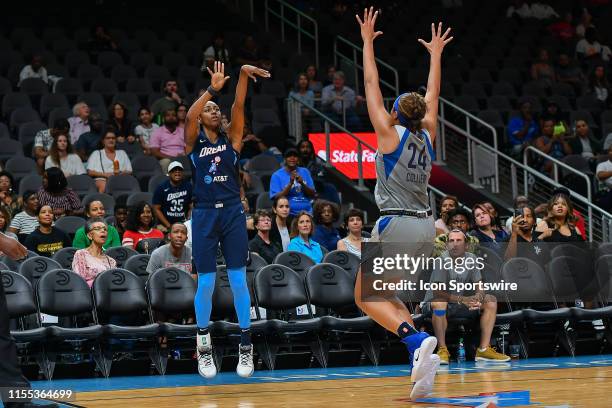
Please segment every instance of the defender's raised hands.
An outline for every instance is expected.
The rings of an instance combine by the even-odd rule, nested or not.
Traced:
[[[361,29],[361,35],[364,42],[368,41],[372,41],[379,36],[384,33],[381,31],[375,31],[375,23],[379,13],[378,11],[374,12],[374,7],[370,7],[370,9],[364,9],[364,16],[362,21],[359,15],[355,15]]]
[[[432,37],[430,42],[426,42],[422,39],[419,38],[418,41],[428,50],[430,54],[435,55],[441,55],[445,45],[452,41],[453,37],[449,35],[451,30],[450,26],[442,35],[442,24],[440,21],[436,30],[435,22],[431,24],[431,29]]]
[[[257,82],[257,77],[267,78],[271,78],[271,74],[267,71],[261,68],[256,67],[251,65],[243,65],[241,68],[241,72],[244,72],[250,78],[254,80],[254,82]]]

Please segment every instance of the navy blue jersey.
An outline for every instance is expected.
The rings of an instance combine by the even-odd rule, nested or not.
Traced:
[[[184,181],[176,187],[172,185],[170,181],[166,180],[157,187],[153,196],[153,205],[161,205],[161,210],[167,219],[171,224],[175,222],[182,222],[187,219],[187,215],[192,198],[192,184],[188,181]]]
[[[193,173],[194,195],[197,206],[212,207],[219,203],[231,204],[240,200],[240,187],[238,167],[239,154],[233,147],[225,133],[220,132],[217,142],[212,144],[203,131],[200,131],[193,150],[189,155],[194,169]]]

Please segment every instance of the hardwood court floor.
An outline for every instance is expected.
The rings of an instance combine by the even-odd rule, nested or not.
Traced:
[[[452,405],[428,403],[416,403],[409,401],[410,386],[407,374],[403,377],[363,378],[346,380],[329,380],[255,383],[205,386],[175,387],[89,392],[79,392],[73,404],[86,407],[149,407],[162,408],[195,407],[203,408],[302,407],[346,408],[365,407],[371,408],[390,407],[447,407]],[[433,397],[447,397],[513,390],[530,390],[532,403],[540,407],[553,406],[588,407],[612,407],[612,366],[515,371],[493,371],[438,375]]]

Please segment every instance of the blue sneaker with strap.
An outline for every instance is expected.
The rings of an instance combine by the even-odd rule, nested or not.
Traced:
[[[437,339],[425,332],[419,332],[419,333],[408,336],[400,340],[406,345],[410,355],[410,361],[412,365],[411,379],[412,383],[417,381],[427,374],[427,370],[422,368],[425,362],[429,360],[437,345]]]

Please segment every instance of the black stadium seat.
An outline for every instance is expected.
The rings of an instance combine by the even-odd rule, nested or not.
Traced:
[[[59,263],[61,266],[61,268],[68,269],[72,269],[72,264],[75,252],[79,249],[73,247],[66,247],[61,249],[53,255],[52,259]]]
[[[123,267],[128,270],[140,277],[145,281],[146,281],[149,275],[147,268],[150,258],[150,254],[139,254],[130,257],[125,263]]]
[[[42,277],[45,273],[55,269],[61,269],[61,265],[53,259],[43,256],[36,256],[26,259],[19,267],[19,274],[26,278],[35,286],[37,281]]]
[[[278,264],[283,265],[290,268],[294,271],[298,273],[302,277],[304,277],[309,268],[315,264],[313,260],[308,256],[296,251],[284,251],[276,256],[274,260],[274,264]]]
[[[117,263],[117,268],[122,268],[125,263],[129,258],[133,256],[138,255],[138,252],[133,249],[129,247],[122,246],[120,247],[111,247],[105,251],[106,255],[114,259]]]
[[[161,238],[146,238],[139,241],[136,247],[136,251],[142,254],[150,254],[156,249],[165,244],[165,240]]]
[[[360,267],[360,258],[357,256],[347,251],[338,250],[334,250],[325,255],[323,259],[323,263],[330,263],[339,266],[351,274],[354,280]]]

